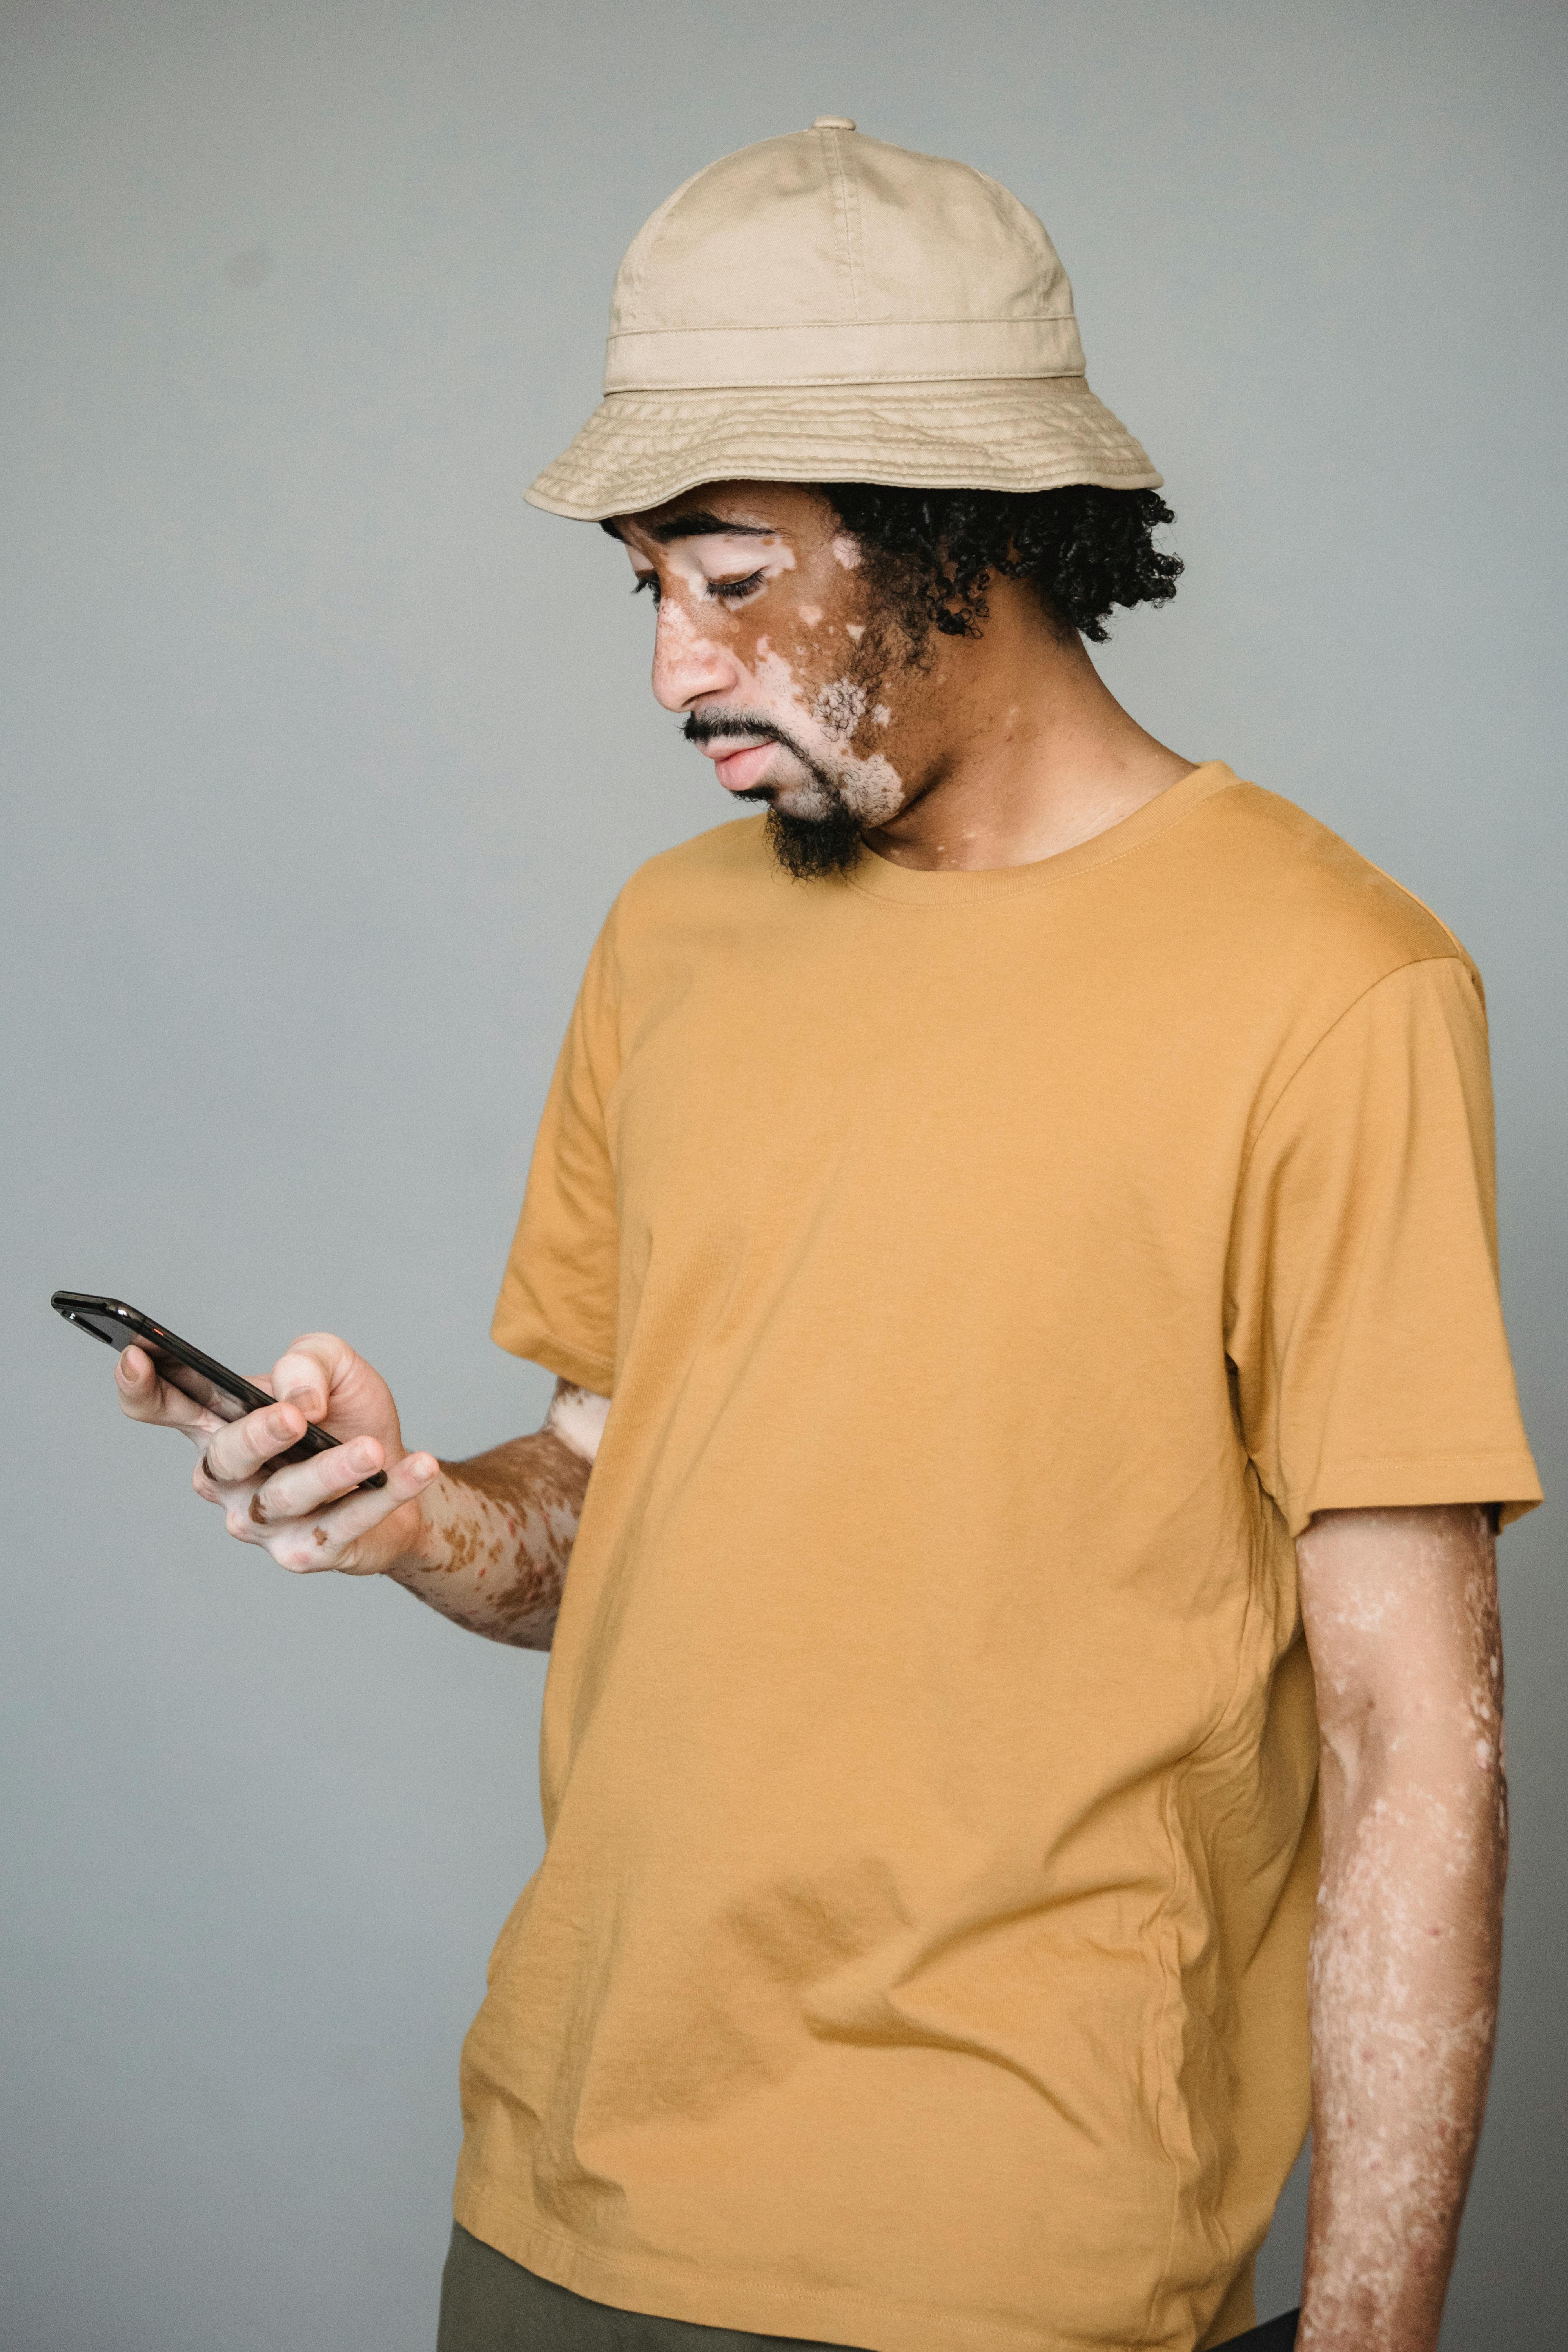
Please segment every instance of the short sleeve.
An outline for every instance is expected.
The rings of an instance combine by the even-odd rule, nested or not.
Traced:
[[[1408,964],[1369,990],[1321,1040],[1265,1118],[1245,1171],[1232,1239],[1226,1304],[1226,1348],[1236,1372],[1243,1438],[1263,1484],[1298,1535],[1317,1509],[1497,1502],[1511,1518],[1542,1498],[1521,1417],[1498,1290],[1492,1110],[1484,1012],[1473,973],[1458,957]]]
[[[491,1327],[491,1336],[501,1347],[598,1394],[610,1394],[615,1367],[618,1274],[617,1188],[606,1129],[605,1103],[619,1069],[612,917],[593,950],[552,1081],[531,1162],[524,1200]]]

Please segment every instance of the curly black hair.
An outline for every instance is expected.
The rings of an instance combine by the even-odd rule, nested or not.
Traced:
[[[1174,520],[1172,509],[1151,489],[1117,490],[1086,484],[1024,494],[963,488],[932,491],[865,484],[816,484],[852,536],[872,552],[881,585],[917,647],[932,625],[946,635],[975,636],[987,615],[985,592],[994,575],[1032,583],[1056,625],[1103,643],[1112,607],[1169,602],[1184,567],[1180,558],[1154,548],[1153,533]]]

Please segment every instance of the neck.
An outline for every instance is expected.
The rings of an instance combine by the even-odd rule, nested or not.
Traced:
[[[1045,859],[1107,831],[1191,771],[1193,764],[1150,736],[1110,694],[1076,633],[1061,637],[1051,628],[1031,593],[1017,583],[998,581],[987,593],[991,614],[978,639],[938,638],[923,696],[927,715],[911,720],[907,746],[889,747],[894,763],[912,782],[910,795],[897,816],[867,835],[868,845],[892,863],[930,870],[1001,867]]]

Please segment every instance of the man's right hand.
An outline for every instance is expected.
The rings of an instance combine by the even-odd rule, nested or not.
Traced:
[[[279,1564],[295,1574],[331,1570],[363,1576],[425,1563],[429,1534],[418,1498],[437,1478],[438,1465],[431,1454],[405,1450],[395,1403],[385,1382],[341,1338],[314,1332],[300,1338],[258,1384],[278,1401],[228,1423],[159,1377],[148,1353],[133,1344],[120,1354],[115,1375],[122,1411],[133,1420],[180,1429],[199,1450],[192,1485],[202,1498],[223,1508],[230,1535],[266,1549]],[[294,1464],[272,1466],[302,1435],[311,1421],[342,1441],[339,1447]],[[363,1479],[384,1468],[386,1486],[357,1493]]]

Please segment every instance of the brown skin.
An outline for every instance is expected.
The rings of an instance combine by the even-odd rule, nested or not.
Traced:
[[[987,592],[989,617],[978,639],[930,635],[920,667],[889,677],[856,727],[848,747],[858,757],[885,759],[900,782],[903,805],[867,833],[870,847],[893,862],[926,869],[996,867],[1041,860],[1108,829],[1192,770],[1192,763],[1152,738],[1110,695],[1076,633],[1062,633],[1026,584],[997,579]],[[866,564],[843,562],[847,543],[833,510],[817,493],[795,485],[710,484],[617,524],[637,576],[656,584],[659,603],[652,688],[664,708],[680,712],[784,706],[775,685],[760,684],[771,664],[786,664],[805,707],[863,660],[866,640],[848,634],[877,624]],[[699,512],[744,530],[661,541],[659,531]],[[713,591],[742,588],[780,551],[789,561],[737,602]],[[773,795],[790,807],[789,792],[763,778]],[[880,725],[872,714],[879,699],[891,716]]]
[[[179,1429],[200,1449],[192,1482],[199,1496],[224,1508],[228,1533],[262,1549],[292,1573],[384,1574],[468,1629],[517,1646],[548,1648],[595,1451],[593,1400],[561,1381],[545,1427],[462,1462],[445,1463],[404,1447],[395,1402],[380,1375],[334,1334],[307,1334],[258,1383],[283,1401],[226,1424],[163,1381],[142,1349],[126,1348],[115,1365],[121,1408],[130,1418]],[[268,1466],[302,1434],[308,1420],[344,1441],[337,1450],[277,1468]],[[353,1490],[370,1473],[385,1468],[386,1487],[363,1494]]]
[[[1323,1863],[1310,1972],[1315,2144],[1301,2342],[1305,2352],[1431,2352],[1479,2126],[1494,2030],[1506,1843],[1494,1543],[1485,1513],[1465,1507],[1320,1513],[1299,1544],[1303,1612],[1322,1727]],[[760,712],[787,727],[845,796],[864,795],[868,845],[890,861],[932,870],[1004,866],[1047,857],[1110,828],[1189,772],[1191,764],[1151,738],[1110,696],[1079,639],[1058,631],[1026,587],[997,581],[979,639],[930,638],[920,664],[900,667],[899,630],[884,625],[866,565],[820,497],[796,486],[714,484],[618,525],[635,570],[659,592],[653,688],[667,709],[687,713]],[[202,1450],[195,1491],[224,1508],[229,1531],[297,1573],[386,1574],[458,1622],[505,1643],[548,1648],[596,1443],[602,1403],[560,1383],[546,1429],[458,1463],[407,1451],[386,1383],[339,1338],[316,1333],[297,1340],[262,1384],[282,1402],[226,1426],[160,1381],[142,1350],[126,1349],[116,1371],[122,1409],[133,1418],[181,1428]],[[817,784],[787,749],[742,731],[704,746],[723,782],[809,816]],[[310,1418],[346,1440],[342,1451],[270,1471]],[[661,537],[700,511],[721,528]],[[380,1466],[389,1484],[370,1496],[352,1489]]]

